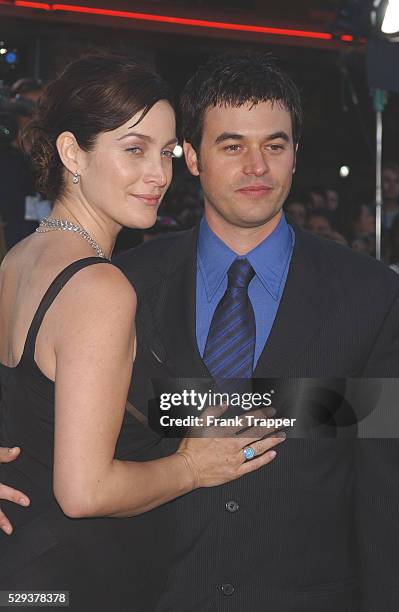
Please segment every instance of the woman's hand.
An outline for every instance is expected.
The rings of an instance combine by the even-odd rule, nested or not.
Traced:
[[[29,506],[30,502],[29,498],[23,493],[4,484],[0,483],[0,500],[5,500],[13,502],[23,506]],[[7,463],[16,459],[20,453],[20,449],[17,447],[12,448],[0,447],[0,463]],[[12,534],[13,529],[11,524],[0,507],[0,528],[8,535]]]
[[[275,428],[257,427],[251,427],[240,433],[243,429],[242,425],[227,427],[216,426],[200,428],[201,430],[191,431],[191,436],[183,439],[176,454],[182,455],[193,477],[193,488],[217,486],[238,478],[253,471],[271,462],[276,457],[276,451],[271,449],[285,440],[286,436],[282,431],[276,432]],[[219,418],[226,410],[226,405],[205,410],[204,416],[213,415]],[[249,446],[255,453],[254,458],[249,461],[245,458],[244,449]],[[265,417],[265,412],[258,411],[251,413],[254,417]],[[191,437],[194,433],[198,437]]]

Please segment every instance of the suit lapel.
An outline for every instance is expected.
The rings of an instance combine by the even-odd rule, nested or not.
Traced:
[[[315,239],[299,229],[295,229],[295,245],[286,284],[277,314],[270,335],[254,371],[254,377],[276,377],[289,375],[306,346],[310,343],[323,322],[328,316],[333,303],[332,296],[335,290],[331,279],[335,276],[333,267],[327,257],[323,257],[323,251],[319,245],[313,254],[313,247]]]
[[[195,228],[179,236],[162,263],[161,280],[146,292],[145,298],[151,310],[161,340],[166,353],[166,363],[170,372],[179,377],[210,376],[199,354],[196,338],[196,254],[198,231],[199,227]]]

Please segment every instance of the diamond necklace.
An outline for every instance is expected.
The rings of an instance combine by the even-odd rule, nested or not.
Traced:
[[[98,244],[90,235],[86,230],[76,225],[69,221],[50,217],[46,217],[41,220],[39,227],[36,228],[36,232],[40,233],[44,233],[57,230],[60,231],[69,231],[77,233],[85,239],[95,251],[98,257],[107,258]]]

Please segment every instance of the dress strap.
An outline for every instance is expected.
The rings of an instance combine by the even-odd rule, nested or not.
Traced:
[[[45,293],[38,307],[34,316],[27,335],[21,361],[28,357],[34,359],[36,339],[40,326],[47,311],[59,293],[72,276],[85,267],[99,263],[111,263],[110,260],[94,256],[80,259],[73,262],[61,271],[52,282]]]

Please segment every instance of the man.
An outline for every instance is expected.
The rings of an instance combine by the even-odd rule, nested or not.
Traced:
[[[306,229],[317,235],[322,236],[329,237],[333,232],[332,222],[328,212],[324,209],[313,209],[309,214],[306,225]]]
[[[288,219],[286,220],[291,220],[297,226],[303,228],[305,227],[306,220],[308,212],[306,204],[300,199],[295,197],[289,201],[285,203],[284,208]]]
[[[383,215],[383,224],[386,229],[390,229],[394,219],[399,212],[399,164],[393,162],[385,164],[382,170],[383,207],[382,211]]]
[[[311,232],[317,235],[334,240],[338,243],[347,246],[347,241],[344,236],[335,230],[332,215],[326,208],[312,209],[308,215],[305,227]]]
[[[309,377],[396,376],[399,371],[398,304],[398,280],[376,261],[368,261],[337,245],[287,226],[281,210],[290,188],[301,124],[300,98],[292,81],[261,54],[234,58],[222,57],[201,68],[188,84],[181,98],[185,157],[191,173],[199,176],[204,194],[205,219],[197,229],[158,241],[120,258],[119,264],[139,292],[138,350],[130,400],[145,411],[147,397],[151,397],[150,378],[174,377],[178,378],[209,377],[215,365],[207,351],[213,320],[228,285],[228,269],[238,256],[244,256],[256,273],[247,287],[255,318],[254,377]],[[396,482],[395,443],[357,442],[359,512],[353,517],[352,461],[353,445],[350,440],[286,440],[272,467],[212,491],[200,490],[173,503],[172,511],[178,525],[176,556],[170,569],[168,587],[161,599],[160,610],[242,610],[298,612],[373,611],[380,607],[393,610],[396,579],[394,570],[398,540],[392,504],[382,502],[384,532],[376,523],[376,498],[388,499],[387,481]]]
[[[199,70],[187,84],[182,99],[184,150],[190,173],[199,177],[204,194],[205,217],[198,228],[150,242],[120,257],[118,264],[137,289],[139,306],[137,318],[137,352],[129,400],[144,413],[153,394],[152,381],[236,376],[246,378],[382,376],[397,376],[399,369],[399,281],[391,271],[338,245],[287,225],[281,209],[291,187],[301,126],[301,111],[298,92],[291,79],[263,54],[217,57]],[[287,438],[271,465],[239,480],[213,489],[200,489],[163,507],[176,527],[175,548],[171,553],[168,581],[160,597],[156,612],[266,611],[271,612],[369,612],[396,610],[396,552],[399,544],[394,507],[388,497],[397,498],[395,444],[357,442],[356,459],[359,470],[355,495],[353,476],[354,443],[351,439],[292,439]],[[246,321],[238,321],[224,309],[233,289],[241,289],[241,298],[251,300]],[[163,448],[176,449],[178,440],[165,440]],[[376,507],[383,516],[377,524]]]

